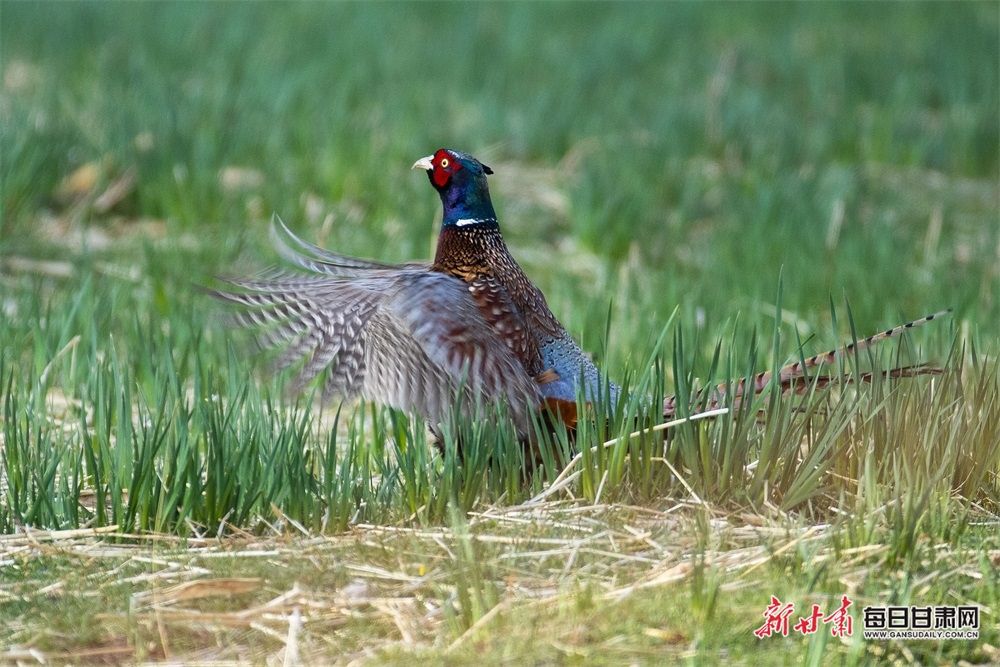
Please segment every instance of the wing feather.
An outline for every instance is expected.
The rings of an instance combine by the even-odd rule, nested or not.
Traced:
[[[351,278],[370,276],[377,272],[388,273],[410,269],[428,269],[430,265],[426,263],[415,262],[400,264],[386,263],[351,257],[335,253],[303,240],[292,232],[281,219],[276,216],[271,221],[270,234],[273,245],[281,257],[290,263],[312,273],[338,277]]]
[[[363,270],[364,278],[341,278],[289,275],[258,280],[238,279],[226,281],[236,290],[214,292],[218,297],[242,307],[237,320],[258,330],[258,344],[280,351],[275,364],[280,368],[297,367],[297,384],[302,387],[323,374],[326,394],[363,398],[419,413],[435,424],[447,418],[453,408],[469,415],[493,402],[507,400],[520,430],[526,432],[529,407],[540,402],[539,386],[482,315],[466,285],[454,277],[417,269],[378,270]]]

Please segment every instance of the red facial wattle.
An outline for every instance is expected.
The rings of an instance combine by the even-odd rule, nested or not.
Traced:
[[[434,156],[432,161],[433,167],[432,176],[435,184],[440,187],[445,186],[454,172],[461,168],[460,163],[447,151],[441,148]]]

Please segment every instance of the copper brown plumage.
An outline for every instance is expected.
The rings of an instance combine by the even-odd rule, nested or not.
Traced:
[[[442,226],[433,269],[456,277],[466,282],[475,293],[481,284],[487,291],[479,301],[485,317],[490,318],[497,307],[508,312],[504,317],[517,325],[510,334],[505,334],[530,375],[546,379],[540,385],[545,402],[564,418],[574,422],[578,393],[588,402],[606,396],[612,408],[619,398],[620,388],[613,383],[602,379],[598,369],[551,312],[541,291],[534,286],[510,253],[503,239],[489,194],[486,176],[493,172],[472,156],[459,151],[440,149],[434,154],[415,162],[414,167],[426,170],[431,184],[439,193],[443,205]]]

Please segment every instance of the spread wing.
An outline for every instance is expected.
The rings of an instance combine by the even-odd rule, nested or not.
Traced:
[[[490,402],[506,399],[520,429],[528,429],[528,407],[539,402],[539,386],[480,313],[465,284],[453,277],[418,269],[393,268],[388,265],[365,266],[362,259],[346,267],[326,256],[325,265],[359,277],[343,278],[285,275],[273,275],[257,280],[226,279],[234,289],[214,291],[215,296],[243,307],[237,318],[243,324],[258,328],[261,345],[281,350],[277,366],[298,368],[301,387],[323,373],[325,394],[363,398],[421,414],[433,424],[444,420],[455,406],[468,415]]]

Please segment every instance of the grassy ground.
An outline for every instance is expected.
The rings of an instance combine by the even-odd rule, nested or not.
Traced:
[[[154,662],[451,663],[661,664],[664,660],[743,663],[998,662],[1000,461],[1000,224],[1000,12],[994,2],[913,4],[432,5],[13,3],[0,4],[0,662]],[[644,393],[688,393],[694,379],[731,378],[778,364],[949,306],[954,314],[849,367],[928,361],[944,366],[944,375],[796,397],[763,396],[753,409],[675,428],[666,445],[647,435],[590,450],[633,429],[630,414],[581,434],[583,458],[563,475],[565,461],[549,460],[526,482],[509,436],[467,423],[473,455],[429,451],[422,423],[368,406],[324,406],[285,394],[281,378],[266,379],[196,285],[214,275],[272,264],[266,225],[275,211],[303,236],[345,253],[393,261],[427,257],[434,246],[437,197],[409,164],[443,145],[470,151],[495,169],[490,185],[513,252],[563,321],[610,373]],[[862,606],[980,604],[980,639],[866,641],[860,636]],[[772,594],[797,606],[793,621],[814,603],[832,612],[844,594],[853,599],[854,636],[841,641],[828,633],[755,638]]]

